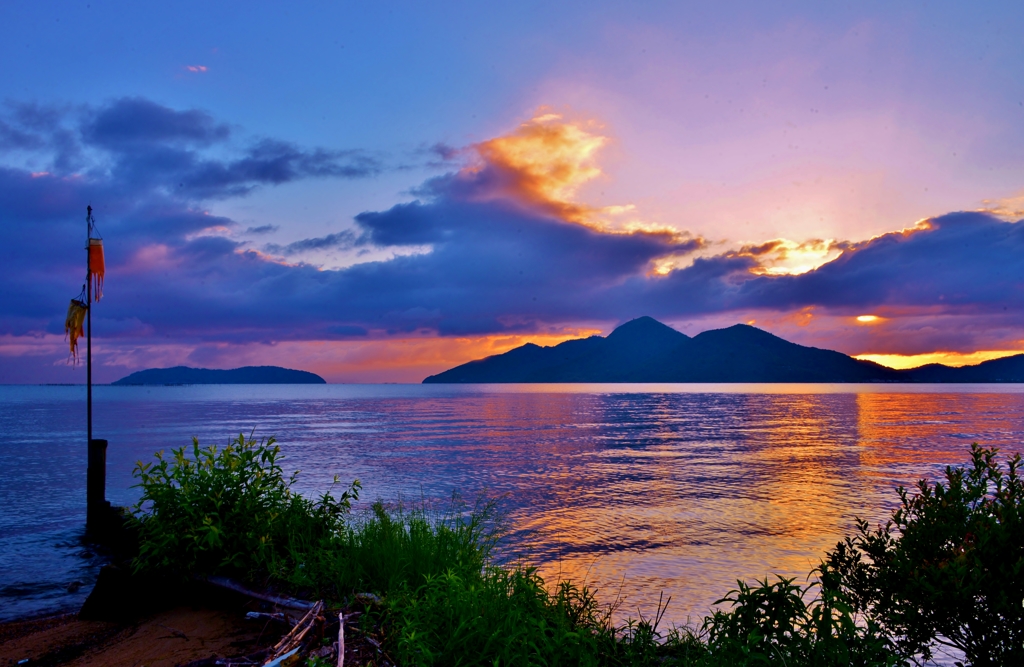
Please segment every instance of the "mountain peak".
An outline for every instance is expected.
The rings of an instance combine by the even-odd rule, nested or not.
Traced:
[[[690,338],[684,334],[648,316],[642,316],[620,325],[607,336],[607,340],[619,343],[678,343]]]

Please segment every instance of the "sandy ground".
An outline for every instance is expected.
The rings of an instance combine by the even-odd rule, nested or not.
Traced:
[[[252,652],[277,640],[287,628],[277,623],[246,619],[244,609],[208,609],[183,606],[158,613],[131,624],[80,620],[73,614],[16,622],[0,625],[0,667],[22,664],[35,666],[40,665],[155,667],[172,667],[205,658],[238,656]]]

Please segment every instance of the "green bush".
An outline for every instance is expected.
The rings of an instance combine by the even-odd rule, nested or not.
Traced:
[[[139,535],[139,551],[135,569],[172,571],[182,576],[224,574],[250,579],[291,573],[301,569],[305,560],[343,533],[352,501],[358,497],[358,481],[336,497],[329,491],[314,501],[292,491],[295,475],[286,479],[277,461],[280,451],[272,438],[264,442],[240,436],[225,448],[201,447],[194,437],[189,458],[184,447],[172,451],[170,461],[159,451],[154,463],[138,463],[133,473],[142,491],[134,516]]]
[[[968,467],[946,467],[944,483],[918,482],[916,494],[899,488],[900,505],[886,524],[871,530],[867,522],[859,521],[857,534],[839,543],[822,564],[823,582],[853,602],[855,609],[880,626],[898,646],[903,656],[918,654],[928,660],[936,643],[961,649],[970,665],[1019,665],[1024,658],[1024,495],[1024,480],[1020,478],[1021,459],[1019,453],[1008,460],[1005,469],[996,462],[997,449],[974,446]]]

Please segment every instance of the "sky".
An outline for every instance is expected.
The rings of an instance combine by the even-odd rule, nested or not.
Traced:
[[[937,361],[957,366],[1024,351],[1024,170],[1024,6],[1015,2],[442,3],[116,3],[12,2],[0,6],[6,36],[0,46],[0,214],[5,288],[0,293],[0,383],[83,382],[85,369],[69,360],[63,317],[85,278],[85,207],[92,205],[106,253],[105,290],[93,313],[95,380],[107,383],[141,368],[185,365],[218,368],[270,364],[310,370],[333,382],[414,382],[454,365],[530,342],[546,345],[609,331],[635,317],[648,314],[690,335],[744,321],[790,340],[902,367]]]

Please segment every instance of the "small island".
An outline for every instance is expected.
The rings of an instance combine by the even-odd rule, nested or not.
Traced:
[[[211,369],[177,366],[172,368],[158,369],[148,369],[135,372],[112,383],[115,386],[146,385],[226,384],[327,384],[323,378],[311,372],[274,366],[249,366],[232,369]]]

